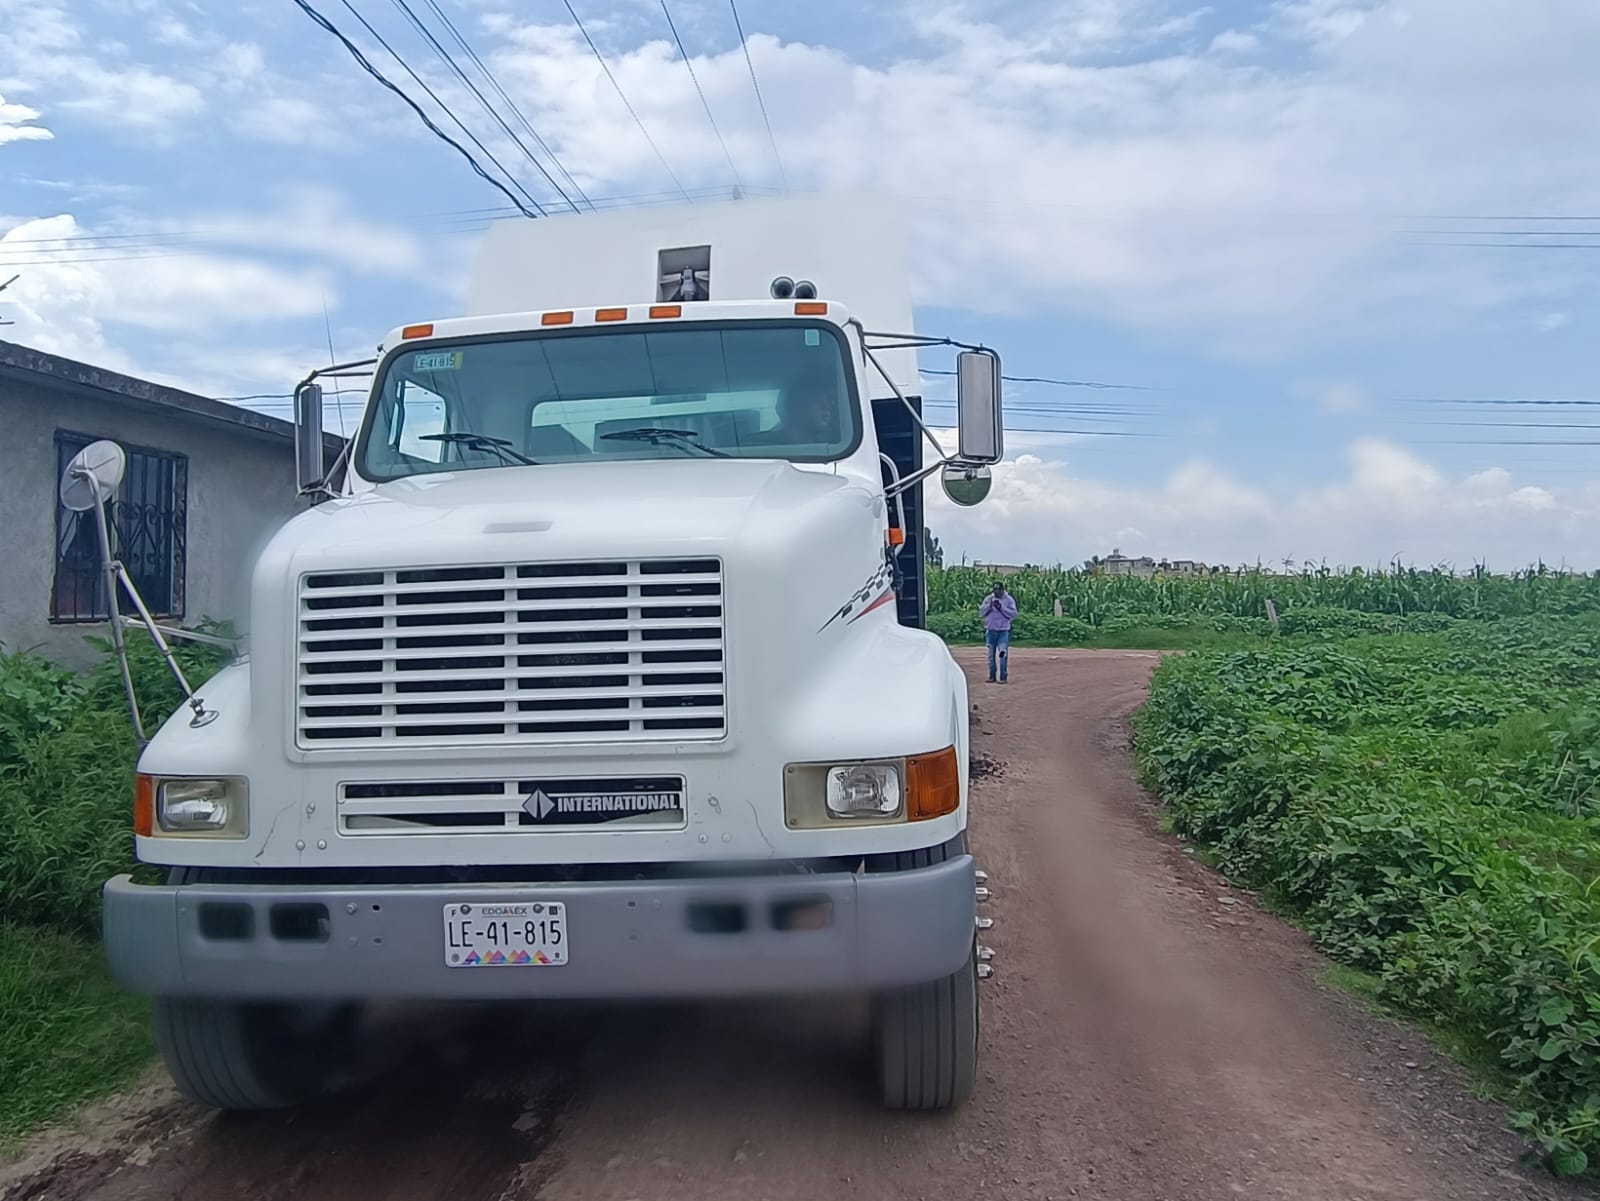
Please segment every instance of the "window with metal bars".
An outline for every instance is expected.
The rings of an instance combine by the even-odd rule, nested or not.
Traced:
[[[124,479],[109,506],[108,519],[113,554],[122,561],[154,616],[171,619],[184,616],[186,558],[187,457],[119,442],[128,457]],[[56,500],[56,541],[50,620],[63,623],[104,621],[110,616],[93,512],[69,511]],[[93,436],[58,429],[55,436],[58,480],[78,451],[98,439]]]

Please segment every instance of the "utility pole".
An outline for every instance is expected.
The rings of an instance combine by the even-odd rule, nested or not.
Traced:
[[[11,278],[0,284],[0,291],[1,293],[19,278],[21,274],[14,274]],[[0,316],[0,326],[11,325],[15,323]]]

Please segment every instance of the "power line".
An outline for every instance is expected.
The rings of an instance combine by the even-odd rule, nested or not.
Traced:
[[[609,66],[574,9],[571,0],[563,0],[564,6],[646,141],[685,200],[691,199],[678,177],[673,171],[640,117],[632,105]]]
[[[1096,389],[1154,391],[1166,390],[1148,386],[1094,381],[1059,379],[1046,377],[1002,375],[1002,379],[1009,382],[1032,383],[1066,387],[1079,387]],[[958,374],[952,370],[921,369],[920,374],[926,375],[952,377]]]
[[[715,135],[727,161],[736,183],[742,186],[742,180],[707,99],[665,0],[661,0],[662,11]]]
[[[736,0],[729,0],[733,18],[758,104],[779,172],[780,178],[785,192],[789,191],[789,184],[773,131],[772,125],[749,50],[748,42],[741,21]]]
[[[1402,397],[1391,399],[1390,403],[1405,404],[1478,405],[1501,406],[1600,406],[1600,399],[1588,398],[1451,398],[1429,397]]]
[[[474,95],[490,116],[574,212],[581,211],[578,207],[511,128],[499,113],[456,62],[453,57],[419,18],[406,0],[391,0],[394,5],[433,48],[445,64]]]
[[[353,5],[352,0],[341,0],[344,6],[455,124],[489,159],[506,177],[508,182],[527,199],[539,216],[545,216],[545,210],[513,173],[507,169],[479,138],[474,134],[454,111],[390,44]]]
[[[461,33],[453,21],[435,0],[427,0],[428,5],[463,51],[476,66],[522,127],[551,161],[571,188],[593,210],[593,203],[572,175],[564,166],[554,151],[545,141],[505,90],[496,77]]]
[[[373,66],[357,46],[306,0],[292,0],[315,23],[338,40],[359,66],[383,86],[401,99],[434,135],[456,150],[479,176],[503,193],[523,215],[531,218],[538,214],[531,211],[503,184],[488,173],[472,154],[437,126],[414,100]]]

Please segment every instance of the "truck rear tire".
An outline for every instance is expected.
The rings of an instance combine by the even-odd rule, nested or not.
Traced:
[[[318,1092],[328,1076],[328,1062],[347,1041],[353,1007],[336,1007],[327,1012],[294,1005],[159,998],[152,1003],[157,1047],[179,1091],[199,1104],[222,1110],[260,1110],[292,1106]]]
[[[957,1108],[969,1098],[976,1078],[979,1026],[976,942],[965,965],[947,978],[880,995],[874,1003],[874,1048],[878,1080],[884,1105],[890,1109],[937,1110]]]

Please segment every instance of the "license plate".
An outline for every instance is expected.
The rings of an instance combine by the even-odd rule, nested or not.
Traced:
[[[565,906],[563,902],[492,902],[450,903],[443,907],[445,965],[454,968],[562,966],[567,962],[569,945]]]

